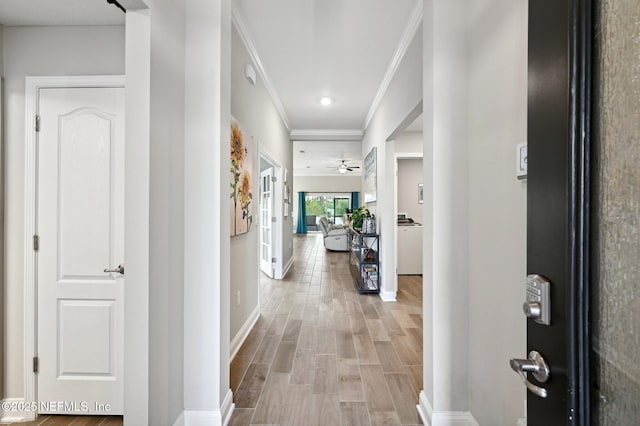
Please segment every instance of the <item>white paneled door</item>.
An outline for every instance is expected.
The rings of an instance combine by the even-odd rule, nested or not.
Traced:
[[[271,167],[261,172],[261,183],[260,188],[261,192],[260,205],[260,266],[262,271],[272,279],[274,275],[274,264],[272,260],[273,228],[273,175],[273,169]]]
[[[38,134],[37,227],[38,240],[37,263],[37,354],[38,358],[37,391],[40,413],[75,414],[123,414],[124,299],[124,187],[124,88],[55,88],[39,90],[40,130]]]

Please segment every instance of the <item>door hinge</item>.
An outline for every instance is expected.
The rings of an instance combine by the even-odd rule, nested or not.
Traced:
[[[271,179],[272,182],[276,182],[277,181],[277,177],[276,176],[272,176]]]
[[[38,251],[39,249],[39,237],[38,235],[34,235],[33,238],[33,249],[34,251]]]
[[[40,125],[41,119],[39,115],[36,115],[35,118],[35,130],[36,132],[40,132]]]
[[[39,358],[37,357],[33,357],[33,371],[34,373],[38,373],[39,371]]]
[[[271,261],[271,263],[276,263],[277,261],[277,260],[274,256]]]
[[[276,217],[272,217],[272,223],[273,223],[277,222],[277,218]]]

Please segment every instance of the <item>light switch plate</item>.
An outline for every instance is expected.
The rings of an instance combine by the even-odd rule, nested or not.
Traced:
[[[527,164],[528,158],[527,147],[527,143],[522,143],[517,145],[516,168],[516,173],[517,179],[522,180],[527,179]]]

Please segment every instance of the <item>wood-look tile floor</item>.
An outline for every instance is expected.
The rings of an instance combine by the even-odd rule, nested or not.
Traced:
[[[235,410],[230,424],[234,426],[255,425],[421,425],[416,407],[419,392],[422,388],[422,276],[400,276],[397,302],[384,302],[376,295],[360,295],[355,291],[347,264],[347,253],[326,252],[319,234],[294,237],[294,266],[285,279],[278,281],[262,276],[260,288],[261,316],[231,364],[231,387],[234,394]]]
[[[284,281],[271,280],[263,276],[260,287],[261,317],[231,364],[231,381],[236,407],[230,425],[235,426],[257,424],[306,426],[311,425],[421,425],[416,409],[422,384],[422,278],[418,276],[400,276],[397,302],[384,302],[376,295],[360,295],[355,291],[347,266],[347,254],[325,251],[320,233],[294,237],[295,253],[294,266]],[[122,417],[44,415],[31,422],[14,424],[25,426],[122,426]]]

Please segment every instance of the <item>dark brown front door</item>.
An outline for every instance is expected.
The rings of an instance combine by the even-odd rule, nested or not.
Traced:
[[[536,274],[549,281],[550,303],[549,324],[541,324],[530,317],[527,321],[527,354],[536,350],[549,368],[549,377],[538,380],[531,372],[527,379],[538,388],[530,387],[527,396],[528,425],[589,425],[587,352],[588,344],[587,316],[588,312],[589,178],[590,174],[589,152],[590,138],[589,120],[590,108],[590,2],[575,0],[529,0],[528,105],[527,257],[527,274]]]

